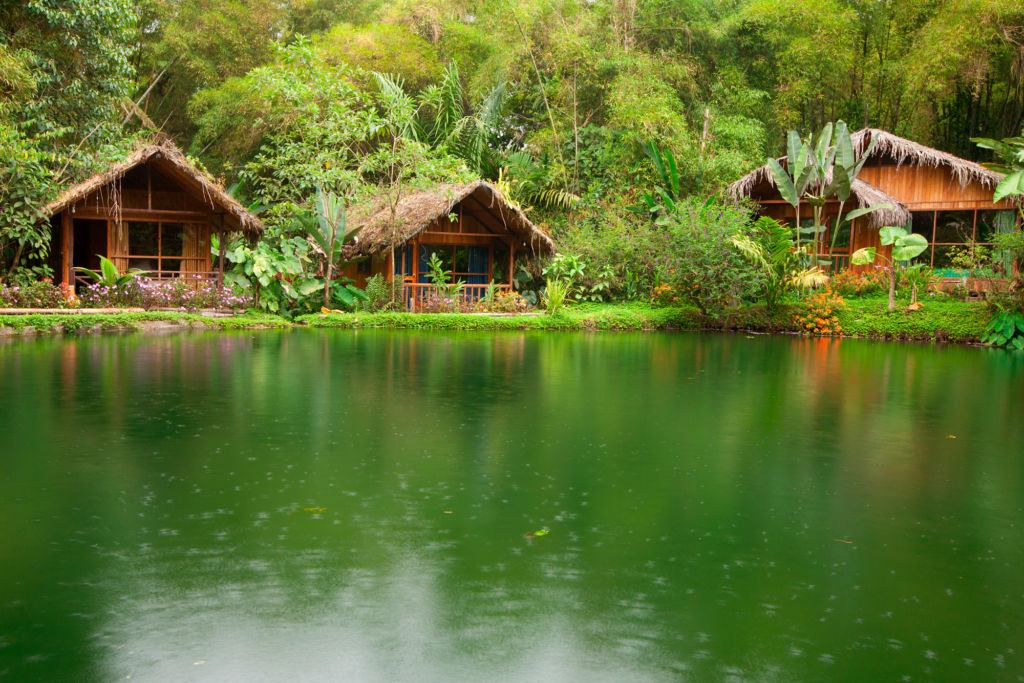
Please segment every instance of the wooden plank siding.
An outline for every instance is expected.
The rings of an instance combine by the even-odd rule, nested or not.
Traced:
[[[976,182],[970,182],[965,186],[961,186],[949,167],[932,167],[905,164],[901,165],[864,166],[858,178],[876,187],[906,205],[911,211],[932,210],[1013,209],[1013,205],[1005,200],[997,204],[992,202],[993,191]]]

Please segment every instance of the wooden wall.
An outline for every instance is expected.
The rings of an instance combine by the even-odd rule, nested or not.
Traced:
[[[977,182],[971,182],[962,188],[949,167],[936,168],[906,164],[903,165],[865,166],[858,177],[907,205],[911,211],[988,209],[992,208],[1009,209],[1013,208],[1008,202],[992,203],[993,189],[987,188]]]

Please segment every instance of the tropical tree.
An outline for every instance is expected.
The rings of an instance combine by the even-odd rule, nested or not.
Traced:
[[[827,228],[823,219],[826,204],[834,197],[839,200],[838,219],[833,231],[829,252],[831,257],[838,234],[857,217],[879,210],[894,208],[887,204],[879,204],[856,210],[844,216],[843,209],[852,194],[852,184],[863,167],[875,144],[875,138],[858,158],[855,152],[847,124],[841,120],[834,125],[828,122],[821,132],[802,141],[796,131],[789,131],[787,165],[785,169],[777,160],[770,158],[768,163],[782,198],[796,209],[798,231],[797,248],[801,247],[801,234],[811,233],[810,266],[831,265],[830,261],[820,260],[820,240]],[[800,206],[801,196],[813,207],[813,225],[805,229],[800,223]]]
[[[323,307],[330,307],[331,285],[335,270],[339,271],[345,266],[342,262],[343,245],[355,239],[362,228],[348,228],[346,224],[346,207],[343,199],[331,192],[326,192],[320,187],[315,200],[316,212],[316,220],[307,222],[306,229],[324,255]],[[350,284],[345,284],[337,290],[338,297],[348,305],[354,305],[356,297],[366,301],[366,293]]]

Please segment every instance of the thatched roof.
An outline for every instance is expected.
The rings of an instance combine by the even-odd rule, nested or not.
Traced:
[[[914,142],[879,129],[865,128],[851,135],[851,140],[859,159],[873,139],[877,141],[871,151],[871,157],[881,156],[889,158],[899,166],[904,163],[934,167],[947,167],[962,188],[973,182],[977,182],[990,189],[994,189],[1003,176],[974,163]],[[869,183],[855,179],[850,188],[859,208],[865,208],[874,204],[887,203],[895,207],[894,211],[884,210],[876,211],[868,216],[870,226],[877,228],[886,225],[904,225],[911,215],[905,205]],[[756,169],[729,186],[727,191],[734,197],[750,197],[775,187],[775,181],[770,168],[767,164]],[[782,166],[787,167],[787,156],[777,159]]]
[[[865,128],[851,135],[855,153],[859,157],[874,139],[875,143],[871,153],[871,157],[882,156],[887,157],[896,162],[897,166],[907,163],[935,168],[946,166],[962,188],[973,182],[977,182],[992,190],[1002,180],[1003,176],[980,165],[906,139],[883,130],[871,128]]]
[[[519,208],[507,200],[497,188],[483,180],[467,184],[450,184],[440,185],[429,191],[416,191],[400,199],[396,211],[396,227],[392,230],[390,209],[385,196],[378,196],[368,203],[351,208],[348,213],[347,222],[349,226],[363,228],[356,239],[355,253],[368,255],[408,241],[439,219],[449,215],[460,202],[464,213],[475,214],[485,224],[503,228],[532,247],[544,251],[555,251],[555,245],[549,236],[531,222]]]
[[[229,228],[259,234],[263,229],[262,222],[232,197],[206,173],[195,167],[170,140],[141,147],[105,172],[96,175],[68,189],[57,199],[44,208],[45,216],[52,216],[85,197],[123,176],[135,167],[154,161],[175,180],[191,190],[213,209],[219,208],[226,212],[225,217]]]

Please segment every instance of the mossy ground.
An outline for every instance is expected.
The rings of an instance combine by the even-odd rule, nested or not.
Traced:
[[[18,316],[0,316],[0,328],[6,328],[7,334],[66,333],[89,330],[138,330],[148,321],[172,322],[195,329],[224,330],[292,327],[296,324],[317,328],[367,328],[488,331],[511,330],[593,331],[698,330],[747,330],[761,332],[790,333],[799,332],[794,318],[802,309],[797,305],[784,306],[770,315],[760,306],[734,309],[721,318],[702,316],[693,308],[657,307],[644,303],[577,304],[556,315],[497,317],[462,314],[361,313],[315,314],[298,317],[294,323],[278,316],[252,311],[239,317],[214,319],[183,313],[154,312],[102,315],[46,314]],[[844,337],[978,342],[984,334],[990,316],[985,304],[959,301],[946,297],[925,297],[921,310],[907,311],[907,301],[899,301],[895,310],[889,312],[885,296],[847,299],[845,307],[837,313]]]
[[[213,330],[290,327],[290,323],[279,316],[250,312],[242,316],[227,318],[207,318],[196,314],[161,312],[142,312],[96,315],[60,314],[0,315],[0,330],[10,334],[61,333],[71,333],[88,330],[128,331],[142,329],[145,322],[171,322],[196,328],[203,327]]]
[[[642,303],[623,304],[583,304],[569,307],[559,315],[502,317],[456,314],[363,313],[317,314],[300,317],[296,322],[317,328],[372,328],[448,330],[712,330],[748,330],[762,332],[799,332],[794,317],[802,310],[799,305],[784,306],[770,314],[759,306],[734,309],[721,318],[702,317],[696,309],[675,307],[661,308]],[[927,298],[919,311],[906,311],[906,301],[897,302],[896,310],[889,312],[887,299],[883,297],[846,298],[846,306],[837,314],[844,336],[874,338],[977,342],[983,335],[990,315],[984,304],[957,301],[949,298]]]

